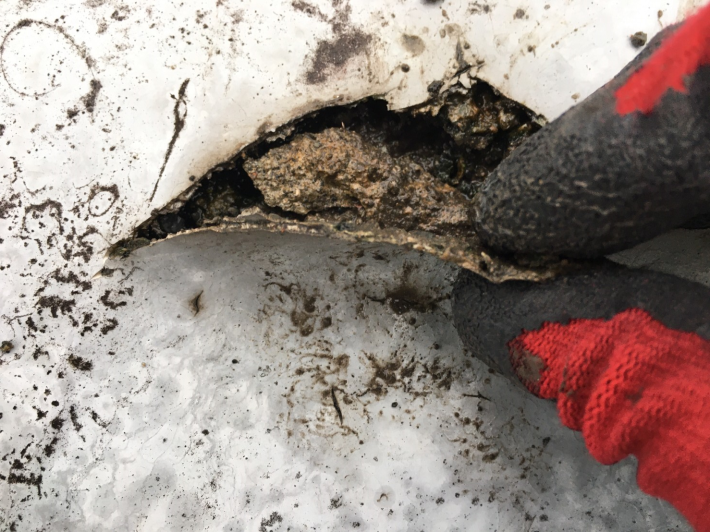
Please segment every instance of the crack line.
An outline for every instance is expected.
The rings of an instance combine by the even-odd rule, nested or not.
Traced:
[[[184,127],[187,114],[187,110],[185,96],[186,89],[190,79],[188,78],[184,80],[179,89],[177,98],[175,98],[175,104],[173,109],[174,121],[174,129],[172,137],[167,148],[162,166],[160,170],[158,179],[156,182],[149,201],[153,200],[169,159],[172,153],[175,144],[181,132]],[[181,104],[185,104],[184,112],[181,113]]]

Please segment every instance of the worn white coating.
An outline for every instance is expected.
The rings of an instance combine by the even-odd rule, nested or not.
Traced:
[[[606,81],[636,53],[627,37],[636,30],[652,34],[687,11],[689,2],[649,0],[628,2],[576,1],[319,1],[217,0],[210,2],[4,0],[0,5],[0,315],[0,339],[15,346],[0,358],[0,530],[341,530],[359,526],[358,530],[684,530],[683,522],[668,506],[637,492],[632,461],[601,468],[587,456],[579,436],[560,427],[551,406],[520,392],[463,355],[443,298],[430,313],[411,310],[399,316],[382,299],[408,272],[434,300],[447,294],[453,269],[432,259],[385,250],[301,238],[204,234],[176,237],[104,268],[103,251],[205,173],[268,130],[318,107],[380,94],[396,109],[424,102],[431,81],[449,82],[464,61],[477,66],[471,71],[508,95],[552,119]],[[411,376],[396,371],[380,394],[365,393],[380,363],[418,361]],[[303,337],[291,314],[303,311],[304,294],[315,297],[314,331]],[[366,43],[338,65],[317,59],[340,42]],[[328,392],[340,395],[341,423]],[[294,287],[288,294],[269,280]],[[191,302],[201,292],[199,313]]]

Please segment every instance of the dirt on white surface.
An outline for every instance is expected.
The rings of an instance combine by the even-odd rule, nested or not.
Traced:
[[[604,2],[474,2],[220,1],[174,4],[109,0],[13,1],[0,3],[2,38],[0,45],[0,319],[0,452],[0,528],[10,530],[486,530],[687,530],[672,508],[637,491],[632,460],[607,468],[592,463],[579,436],[560,427],[552,405],[530,397],[464,354],[448,317],[447,295],[455,268],[415,253],[291,236],[198,234],[179,236],[137,251],[126,260],[104,263],[104,251],[214,168],[269,131],[313,109],[379,95],[395,109],[423,103],[432,94],[473,73],[536,112],[553,118],[606,81],[637,52],[627,38],[641,29],[651,35],[686,12],[689,2],[633,1],[620,6]]]
[[[609,468],[598,465],[587,455],[581,436],[560,426],[553,404],[536,399],[465,354],[450,319],[448,293],[456,269],[433,258],[392,247],[353,245],[316,238],[267,234],[231,235],[205,233],[173,238],[108,267],[65,312],[45,308],[36,320],[35,340],[44,340],[42,330],[62,324],[73,331],[66,344],[46,343],[35,353],[12,352],[3,357],[4,399],[2,445],[7,483],[2,483],[5,524],[17,530],[313,530],[564,530],[582,526],[587,530],[684,530],[681,519],[669,506],[640,493],[634,484],[635,466],[631,459]],[[90,316],[100,306],[110,318],[93,334]]]

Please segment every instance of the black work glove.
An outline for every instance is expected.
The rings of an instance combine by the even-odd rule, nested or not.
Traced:
[[[655,37],[640,56],[626,67],[610,82],[537,133],[505,160],[485,182],[477,198],[476,227],[484,243],[501,252],[554,255],[573,257],[597,257],[633,246],[710,211],[710,55],[710,5],[681,25],[668,28]],[[684,83],[688,91],[681,92]]]

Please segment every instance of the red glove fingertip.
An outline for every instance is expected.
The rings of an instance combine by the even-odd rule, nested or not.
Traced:
[[[529,389],[541,397],[556,399],[561,421],[566,427],[582,431],[589,453],[602,464],[613,464],[632,454],[638,458],[638,484],[643,491],[671,502],[700,531],[710,531],[710,422],[710,342],[693,333],[669,329],[643,310],[631,309],[618,314],[609,320],[575,320],[566,325],[546,323],[537,331],[525,331],[509,344],[511,358],[517,373]]]

